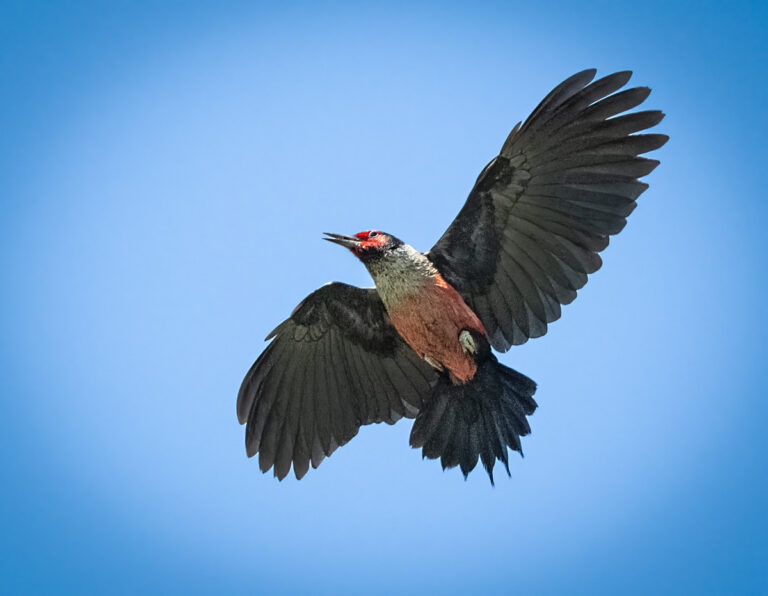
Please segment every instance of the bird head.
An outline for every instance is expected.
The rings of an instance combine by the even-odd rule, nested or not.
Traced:
[[[347,248],[361,260],[364,261],[379,257],[396,248],[403,245],[403,242],[391,235],[377,230],[370,230],[357,233],[353,236],[348,236],[330,233],[325,233],[327,237],[324,239]]]

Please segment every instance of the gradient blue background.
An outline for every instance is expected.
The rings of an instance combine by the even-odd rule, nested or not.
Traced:
[[[768,593],[768,454],[766,388],[766,135],[768,131],[768,5],[763,2],[539,2],[372,7],[355,4],[270,5],[175,2],[167,4],[4,1],[0,7],[0,313],[2,410],[0,414],[0,592],[409,594],[494,593]],[[482,473],[443,472],[407,446],[410,424],[368,427],[303,480],[278,483],[246,458],[234,400],[242,376],[263,347],[262,339],[307,293],[331,278],[369,286],[367,273],[349,254],[320,240],[320,232],[384,228],[426,251],[457,212],[481,167],[496,153],[508,132],[561,78],[593,65],[603,74],[630,67],[654,91],[647,105],[669,114],[659,129],[672,137],[628,226],[603,255],[605,264],[546,337],[510,351],[502,360],[538,380],[538,409],[521,459],[493,490]]]

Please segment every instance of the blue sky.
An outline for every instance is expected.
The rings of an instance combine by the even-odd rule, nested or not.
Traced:
[[[417,5],[197,3],[4,2],[0,8],[0,385],[3,397],[0,421],[0,524],[0,588],[13,593],[469,593],[767,593],[768,587],[766,344],[765,139],[768,132],[768,9],[764,3],[660,2],[421,3]],[[277,482],[246,458],[234,407],[238,383],[263,346],[262,338],[311,290],[331,279],[369,286],[366,271],[345,252],[320,240],[320,232],[385,229],[426,251],[455,216],[481,167],[497,152],[507,133],[561,78],[593,65],[603,74],[629,67],[636,83],[654,87],[647,105],[669,114],[658,130],[672,136],[627,227],[604,253],[604,265],[545,337],[508,352],[501,360],[538,381],[538,405],[522,459],[492,489],[481,473],[443,472],[407,446],[410,424],[368,427],[302,481]]]

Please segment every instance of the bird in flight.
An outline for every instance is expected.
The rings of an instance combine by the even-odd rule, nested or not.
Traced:
[[[651,92],[646,86],[623,89],[632,72],[618,72],[594,81],[595,69],[575,73],[549,93],[523,123],[515,126],[499,151],[481,173],[458,215],[430,251],[422,254],[393,235],[373,229],[350,236],[328,233],[325,239],[348,249],[367,267],[376,287],[360,288],[335,281],[311,293],[267,338],[270,342],[243,379],[236,404],[239,422],[246,425],[246,455],[259,455],[259,468],[282,480],[292,468],[298,480],[356,435],[362,425],[415,417],[409,442],[427,458],[440,459],[443,469],[459,466],[465,478],[480,460],[492,481],[495,462],[500,460],[509,476],[508,449],[522,453],[520,438],[531,431],[527,418],[536,410],[534,381],[499,362],[491,349],[501,352],[547,333],[547,325],[561,317],[561,306],[570,303],[602,263],[599,253],[607,247],[610,236],[621,231],[647,184],[637,179],[650,173],[660,162],[640,156],[667,143],[667,135],[640,133],[658,124],[665,115],[657,110],[627,112],[640,105]]]

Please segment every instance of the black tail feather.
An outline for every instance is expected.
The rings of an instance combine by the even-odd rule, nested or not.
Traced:
[[[454,386],[446,376],[439,382],[415,419],[410,438],[411,447],[422,448],[423,457],[433,459],[440,458],[443,469],[459,466],[465,478],[481,460],[493,484],[493,471],[496,461],[501,461],[509,476],[508,448],[522,453],[520,437],[530,433],[530,427],[526,418],[534,412],[537,406],[532,397],[537,387],[531,379],[499,363],[494,356],[490,355],[478,367],[475,377],[468,383]]]

